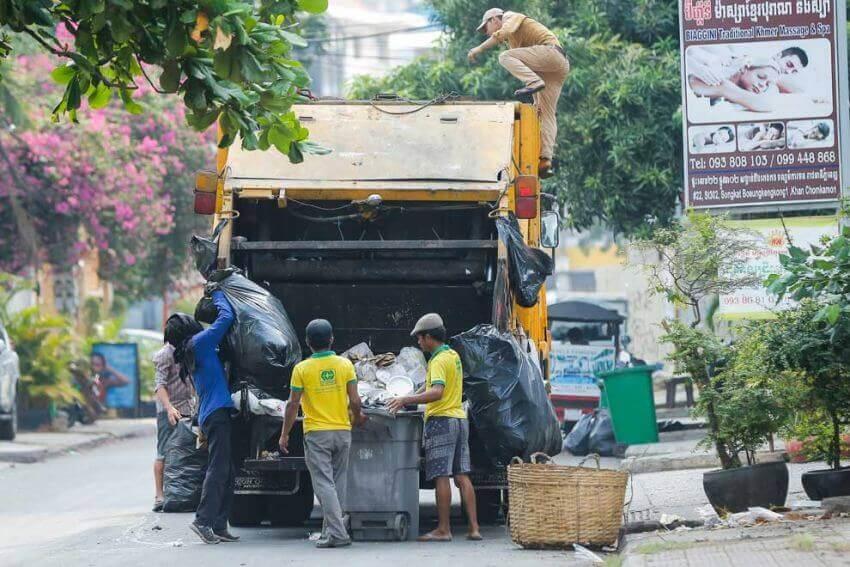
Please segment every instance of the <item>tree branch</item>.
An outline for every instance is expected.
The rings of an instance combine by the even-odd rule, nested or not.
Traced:
[[[145,70],[141,60],[139,60],[138,56],[134,56],[141,70],[144,77],[157,94],[174,94],[163,90],[159,89],[153,82],[150,78]]]

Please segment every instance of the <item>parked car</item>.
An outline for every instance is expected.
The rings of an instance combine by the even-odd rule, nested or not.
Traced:
[[[19,359],[17,354],[6,330],[0,321],[0,440],[14,440],[17,430],[17,386],[20,378]]]

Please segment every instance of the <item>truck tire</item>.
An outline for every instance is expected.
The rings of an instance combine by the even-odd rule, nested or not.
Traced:
[[[259,526],[265,518],[265,503],[262,496],[256,495],[237,495],[233,495],[233,500],[229,520],[231,525],[239,527],[246,527]]]
[[[0,421],[0,440],[7,441],[12,441],[15,439],[17,431],[17,404],[13,402],[11,412],[10,419]]]
[[[300,527],[310,518],[314,505],[314,493],[311,480],[307,473],[301,473],[301,485],[298,493],[286,496],[267,496],[267,516],[274,527]]]

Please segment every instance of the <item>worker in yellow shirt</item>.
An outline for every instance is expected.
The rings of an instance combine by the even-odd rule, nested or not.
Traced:
[[[419,538],[419,541],[451,541],[452,537],[450,526],[451,495],[450,478],[454,477],[455,484],[460,490],[469,521],[468,540],[482,540],[477,519],[475,492],[469,475],[471,468],[468,440],[469,428],[466,412],[462,405],[463,370],[459,355],[446,344],[446,330],[442,319],[436,312],[424,316],[418,321],[411,335],[416,337],[420,348],[431,355],[428,365],[425,385],[417,394],[393,399],[388,405],[389,411],[393,413],[408,405],[426,404],[424,436],[426,479],[435,482],[438,513],[438,525],[435,530]]]
[[[514,92],[520,98],[531,96],[541,115],[541,153],[539,167],[539,176],[544,179],[554,175],[552,160],[557,134],[556,109],[563,85],[570,70],[569,61],[557,37],[542,24],[523,14],[493,8],[486,11],[477,30],[491,36],[481,44],[468,52],[468,59],[472,64],[485,51],[504,43],[508,43],[509,49],[499,54],[499,62],[509,72],[524,83],[524,87]]]
[[[366,419],[362,413],[355,372],[352,362],[332,352],[333,330],[329,321],[318,319],[310,322],[306,329],[306,342],[313,353],[311,357],[297,364],[293,370],[290,386],[291,391],[278,444],[284,454],[288,453],[289,435],[296,420],[299,408],[303,406],[304,420],[303,425],[306,463],[311,476],[314,490],[323,510],[323,523],[322,536],[316,544],[317,548],[330,548],[348,546],[351,542],[344,524],[342,506],[345,499],[351,436],[352,415],[355,424],[362,424]]]

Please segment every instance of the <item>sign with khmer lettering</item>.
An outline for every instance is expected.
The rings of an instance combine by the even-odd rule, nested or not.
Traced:
[[[685,194],[688,207],[701,208],[780,204],[836,202],[842,195],[838,73],[839,26],[845,26],[844,2],[833,0],[680,0],[685,177]]]

